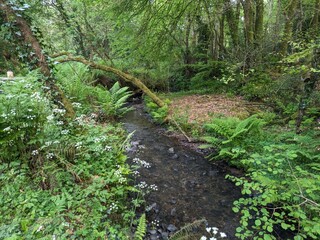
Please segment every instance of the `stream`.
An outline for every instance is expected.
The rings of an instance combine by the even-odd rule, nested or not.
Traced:
[[[225,179],[226,171],[222,168],[210,163],[202,154],[183,145],[181,142],[174,138],[166,136],[162,128],[152,123],[144,111],[142,104],[134,104],[134,110],[126,114],[122,121],[126,130],[134,133],[131,139],[131,146],[127,152],[130,162],[145,161],[151,165],[147,168],[143,168],[139,169],[139,176],[136,184],[143,182],[157,189],[146,195],[148,227],[147,239],[165,239],[185,225],[201,219],[207,219],[207,227],[217,227],[222,232],[226,233],[228,239],[234,239],[235,228],[239,226],[239,217],[231,211],[233,202],[240,197],[240,191],[231,182]]]

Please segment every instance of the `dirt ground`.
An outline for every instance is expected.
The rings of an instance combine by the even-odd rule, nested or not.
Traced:
[[[172,103],[170,105],[169,115],[178,118],[182,118],[189,123],[197,122],[199,123],[208,121],[212,116],[218,116],[235,117],[244,118],[249,116],[250,108],[251,104],[240,97],[228,97],[224,95],[191,95],[172,99]]]

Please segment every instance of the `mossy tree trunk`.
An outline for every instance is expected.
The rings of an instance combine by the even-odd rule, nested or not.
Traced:
[[[281,42],[280,51],[281,55],[283,56],[287,55],[288,49],[288,42],[292,39],[293,25],[294,15],[295,17],[295,11],[298,5],[298,0],[291,0],[289,4],[285,13],[285,23],[282,40]]]
[[[226,20],[228,25],[229,31],[230,36],[231,36],[232,43],[234,48],[237,48],[239,43],[239,32],[238,28],[239,22],[239,11],[240,13],[239,1],[237,4],[237,8],[234,12],[233,5],[230,0],[225,0],[225,12]]]
[[[319,26],[320,10],[320,0],[316,0],[315,3],[314,11],[314,15],[312,21],[312,33],[315,37],[316,36],[318,35],[320,30],[319,31],[320,26]]]
[[[255,0],[256,2],[256,12],[255,25],[254,38],[255,42],[255,46],[257,47],[261,46],[261,43],[263,39],[263,30],[264,12],[264,1],[262,0]]]
[[[82,63],[90,67],[91,68],[100,70],[113,73],[114,74],[120,77],[124,80],[133,84],[140,89],[147,95],[160,107],[164,106],[165,105],[163,101],[146,86],[142,81],[137,78],[118,69],[104,65],[95,63],[96,62],[89,61],[81,57],[76,57],[68,55],[67,58],[56,60],[61,63],[73,61]],[[64,52],[62,55],[66,55]]]
[[[253,44],[254,38],[254,15],[253,0],[244,0],[246,1],[241,1],[243,6],[244,14],[244,33],[245,37],[246,47],[250,48]]]

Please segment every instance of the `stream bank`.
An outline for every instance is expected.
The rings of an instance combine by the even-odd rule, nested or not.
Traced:
[[[127,154],[130,161],[145,161],[150,164],[150,168],[141,168],[137,180],[137,184],[145,183],[152,186],[158,190],[152,192],[146,197],[147,207],[147,217],[149,224],[148,236],[147,239],[166,239],[171,234],[187,224],[205,218],[209,227],[217,227],[221,231],[227,234],[227,239],[235,239],[234,235],[235,230],[239,223],[239,217],[231,211],[233,202],[241,196],[240,191],[229,181],[225,179],[225,172],[220,168],[210,163],[199,153],[191,149],[187,146],[183,146],[178,140],[164,135],[162,129],[150,122],[141,104],[134,104],[134,111],[129,112],[123,119],[125,129],[129,132],[134,132],[131,141],[131,146]]]

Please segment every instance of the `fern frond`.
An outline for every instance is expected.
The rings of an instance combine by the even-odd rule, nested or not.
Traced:
[[[139,220],[139,221],[136,232],[135,233],[135,238],[133,239],[138,240],[143,240],[144,236],[145,236],[147,227],[146,220],[146,215],[144,214],[142,214]]]
[[[188,224],[187,225],[183,227],[178,231],[170,237],[170,240],[175,240],[192,239],[196,239],[192,237],[196,236],[194,232],[200,228],[200,227],[205,226],[206,220],[204,219],[200,219],[202,220],[197,220],[192,223]]]
[[[119,82],[117,82],[110,88],[109,92],[113,94],[114,93],[120,89],[120,85]]]

